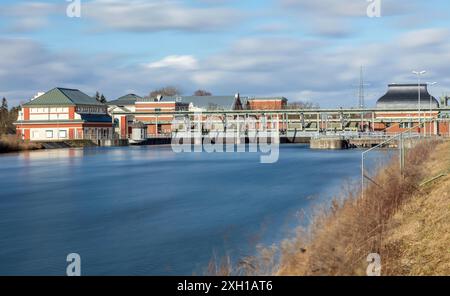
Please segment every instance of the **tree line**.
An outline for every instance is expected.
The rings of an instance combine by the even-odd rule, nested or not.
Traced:
[[[13,107],[9,110],[8,105],[7,98],[3,97],[1,102],[0,113],[0,135],[5,134],[15,134],[15,127],[13,123],[17,120],[18,112],[19,111],[19,107]]]
[[[147,97],[145,98],[156,98],[159,96],[167,97],[180,96],[182,93],[180,89],[174,86],[167,86],[151,91]],[[212,96],[212,93],[208,91],[201,89],[197,90],[192,94],[195,96]]]

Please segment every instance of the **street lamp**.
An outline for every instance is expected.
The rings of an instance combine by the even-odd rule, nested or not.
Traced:
[[[419,126],[419,130],[420,132],[421,116],[421,95],[420,84],[420,80],[421,76],[425,74],[427,72],[425,71],[413,71],[412,73],[416,75],[417,75],[418,81],[418,116]],[[421,134],[419,131],[419,135]]]
[[[430,102],[429,100],[430,106],[429,105],[430,109],[430,129],[429,127],[430,133],[430,137],[432,134],[432,96],[430,92]],[[428,86],[433,86],[437,84],[437,82],[427,82]]]

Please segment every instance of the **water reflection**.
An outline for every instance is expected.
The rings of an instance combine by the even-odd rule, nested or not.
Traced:
[[[321,199],[311,199],[310,196],[330,196],[345,178],[359,177],[360,151],[313,151],[302,145],[281,146],[279,162],[272,164],[260,164],[258,153],[190,153],[174,154],[169,147],[126,147],[50,150],[0,156],[0,268],[0,274],[47,274],[64,275],[67,253],[75,252],[82,255],[84,275],[112,274],[189,274],[202,271],[214,252],[227,252],[235,257],[251,254],[257,241],[270,244],[283,238],[297,222],[296,214],[303,208],[307,213],[309,206]]]

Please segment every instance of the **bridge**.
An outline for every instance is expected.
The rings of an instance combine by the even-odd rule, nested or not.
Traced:
[[[150,111],[142,112],[110,111],[114,121],[124,116],[130,121],[139,121],[148,126],[170,126],[174,119],[183,119],[191,121],[198,120],[204,126],[207,122],[216,124],[218,129],[226,130],[227,121],[233,120],[241,123],[250,118],[256,119],[265,117],[272,122],[277,122],[281,134],[286,137],[312,137],[321,134],[332,133],[347,136],[346,132],[371,132],[378,137],[380,133],[387,134],[391,133],[395,134],[405,129],[412,127],[417,122],[429,122],[429,126],[423,129],[433,130],[436,135],[442,133],[450,135],[450,128],[448,124],[450,119],[450,107],[439,108],[422,109],[419,116],[418,109],[393,108],[387,109],[368,108],[360,109],[347,108],[327,109],[294,109],[272,110],[208,110],[199,112],[191,111]],[[156,132],[149,137],[161,136],[172,132],[159,132],[157,127]]]

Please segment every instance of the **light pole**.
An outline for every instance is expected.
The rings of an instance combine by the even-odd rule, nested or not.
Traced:
[[[427,72],[425,71],[413,71],[412,73],[416,75],[417,75],[418,81],[418,112],[419,130],[419,137],[421,133],[420,131],[421,127],[420,128],[421,120],[421,95],[420,84],[420,80],[421,76],[425,74]]]
[[[430,102],[429,100],[430,106],[429,105],[430,109],[430,124],[429,122],[430,126],[429,130],[430,132],[430,136],[432,136],[432,96],[430,92]],[[433,86],[437,84],[437,82],[427,82],[428,86]]]

